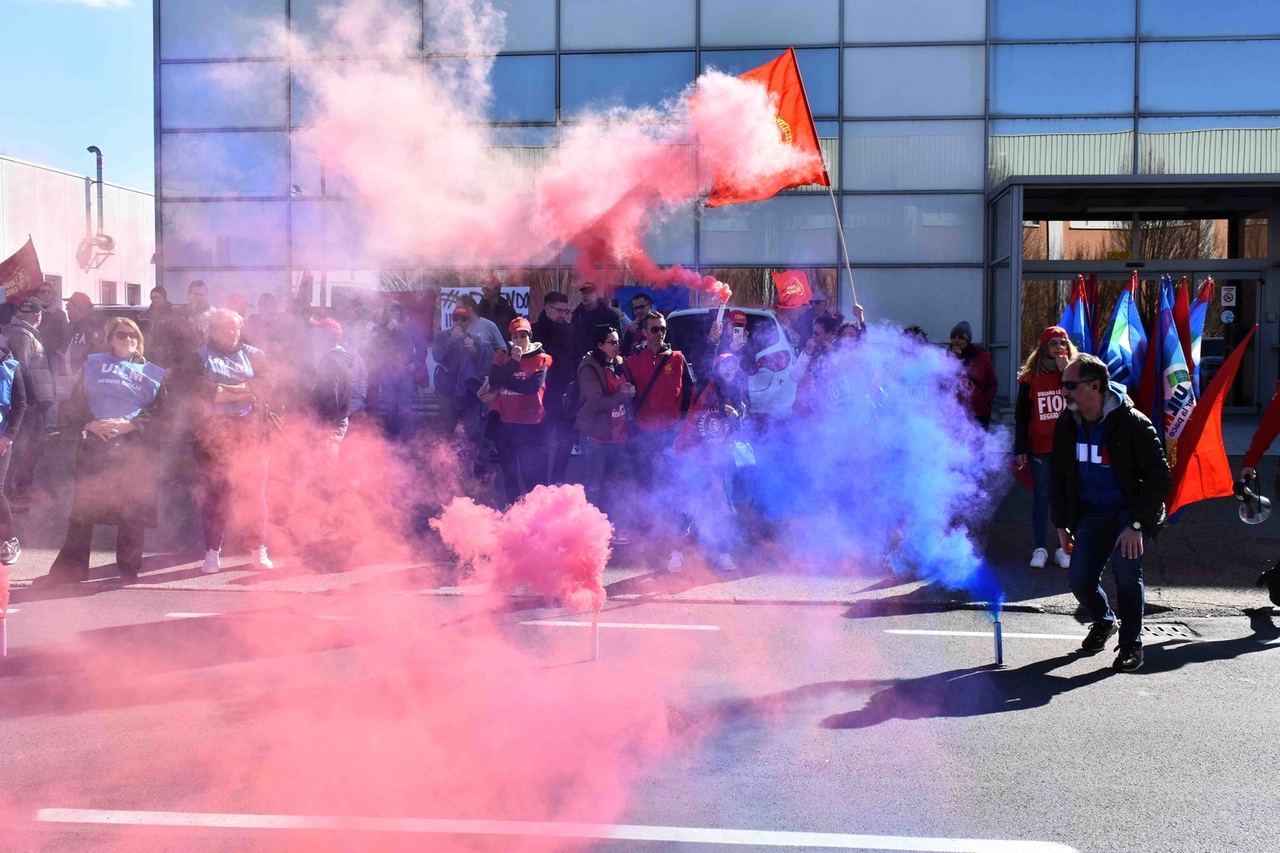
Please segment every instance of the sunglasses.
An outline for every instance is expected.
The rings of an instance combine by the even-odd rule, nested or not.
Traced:
[[[1059,346],[1066,347],[1069,345],[1069,341],[1065,339],[1051,338],[1046,343],[1051,346]]]
[[[618,339],[605,339],[602,343],[608,346],[617,347],[621,345]]]
[[[654,326],[647,329],[646,331],[651,334],[657,334],[661,333],[665,334],[667,330],[667,326]]]
[[[1098,380],[1064,381],[1061,383],[1065,389],[1074,391],[1081,386],[1091,382],[1097,382]]]
[[[136,342],[141,340],[139,336],[135,332],[119,330],[114,333],[114,338],[121,341],[132,340]]]

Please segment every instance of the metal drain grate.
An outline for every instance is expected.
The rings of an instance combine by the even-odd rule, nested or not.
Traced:
[[[1197,639],[1197,634],[1184,624],[1171,622],[1153,623],[1149,622],[1143,625],[1142,632],[1143,636],[1158,639]]]

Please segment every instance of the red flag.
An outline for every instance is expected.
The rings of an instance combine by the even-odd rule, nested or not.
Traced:
[[[1160,344],[1158,336],[1159,324],[1159,313],[1158,310],[1151,325],[1144,329],[1149,343],[1137,389],[1137,395],[1130,394],[1139,410],[1153,419],[1158,416],[1154,407],[1153,400],[1156,390],[1156,364],[1160,359]],[[1138,274],[1135,270],[1131,284],[1136,299]]]
[[[831,185],[823,160],[815,127],[793,48],[789,49],[773,61],[740,75],[739,79],[762,82],[776,101],[775,120],[783,142],[814,156],[807,167],[780,175],[767,185],[737,186],[717,178],[706,204],[711,207],[762,200],[772,197],[782,190],[808,184]]]
[[[1221,412],[1227,392],[1233,382],[1250,340],[1257,328],[1256,324],[1233,350],[1201,397],[1179,439],[1177,458],[1173,471],[1173,488],[1168,507],[1169,514],[1190,503],[1208,498],[1232,496],[1233,476],[1222,439]]]
[[[1192,358],[1190,321],[1189,288],[1187,277],[1184,276],[1179,286],[1173,310],[1173,317],[1175,326],[1189,370],[1194,371],[1194,364]]]
[[[795,308],[807,306],[812,298],[812,292],[804,270],[789,270],[771,273],[776,291],[776,308]]]
[[[37,255],[30,237],[25,245],[9,258],[0,263],[0,283],[4,288],[6,301],[16,302],[34,293],[43,280]]]

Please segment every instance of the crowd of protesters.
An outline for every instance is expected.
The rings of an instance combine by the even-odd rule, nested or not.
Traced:
[[[820,289],[782,292],[772,311],[709,309],[685,351],[672,347],[670,322],[648,293],[636,293],[623,311],[588,280],[569,294],[548,292],[536,319],[521,316],[492,276],[480,286],[480,299],[460,298],[447,308],[445,331],[389,296],[334,311],[298,305],[282,312],[276,294],[259,294],[255,314],[247,297],[234,293],[216,308],[203,281],[192,281],[179,305],[159,286],[135,319],[108,316],[77,292],[62,307],[53,286],[0,308],[0,561],[11,566],[22,554],[11,515],[29,511],[38,488],[36,472],[51,440],[76,441],[74,482],[67,534],[45,584],[85,580],[94,525],[117,527],[117,566],[124,579],[138,576],[146,530],[156,525],[159,486],[187,449],[199,507],[206,573],[218,572],[233,513],[254,567],[272,569],[268,540],[270,436],[300,412],[317,430],[317,464],[339,466],[347,430],[363,420],[391,441],[409,442],[432,422],[491,502],[507,506],[537,486],[575,481],[614,524],[616,546],[638,537],[664,547],[668,571],[681,571],[691,547],[713,568],[732,573],[751,543],[756,497],[756,440],[847,402],[847,352],[861,346],[862,316],[845,321]],[[1142,552],[1162,521],[1170,471],[1154,431],[1097,359],[1078,353],[1063,327],[1047,327],[1019,372],[1014,421],[1014,463],[1033,493],[1031,568],[1051,562],[1070,571],[1070,587],[1095,622],[1083,647],[1098,652],[1119,629],[1118,669],[1141,667]],[[948,335],[960,408],[981,429],[989,427],[999,386],[990,354],[974,343],[970,323],[958,322]],[[781,377],[794,384],[794,401],[781,411],[760,404],[759,391]],[[1113,613],[1099,580],[1108,562],[1116,573],[1120,618]],[[422,418],[431,385],[438,418]],[[923,329],[908,327],[903,336],[927,345]],[[688,509],[688,495],[698,495],[697,519]]]

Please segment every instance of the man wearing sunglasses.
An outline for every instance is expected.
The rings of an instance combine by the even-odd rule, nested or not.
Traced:
[[[1094,621],[1081,647],[1085,653],[1101,652],[1117,629],[1117,619],[1100,584],[1103,571],[1110,560],[1117,587],[1119,618],[1119,650],[1113,666],[1119,671],[1132,672],[1143,666],[1141,630],[1144,604],[1144,590],[1141,566],[1145,546],[1165,519],[1164,501],[1173,485],[1162,442],[1149,420],[1129,400],[1122,385],[1110,383],[1108,366],[1095,356],[1080,354],[1064,368],[1061,381],[1068,411],[1058,418],[1054,434],[1051,467],[1051,515],[1064,550],[1074,541],[1069,577],[1071,590]]]

